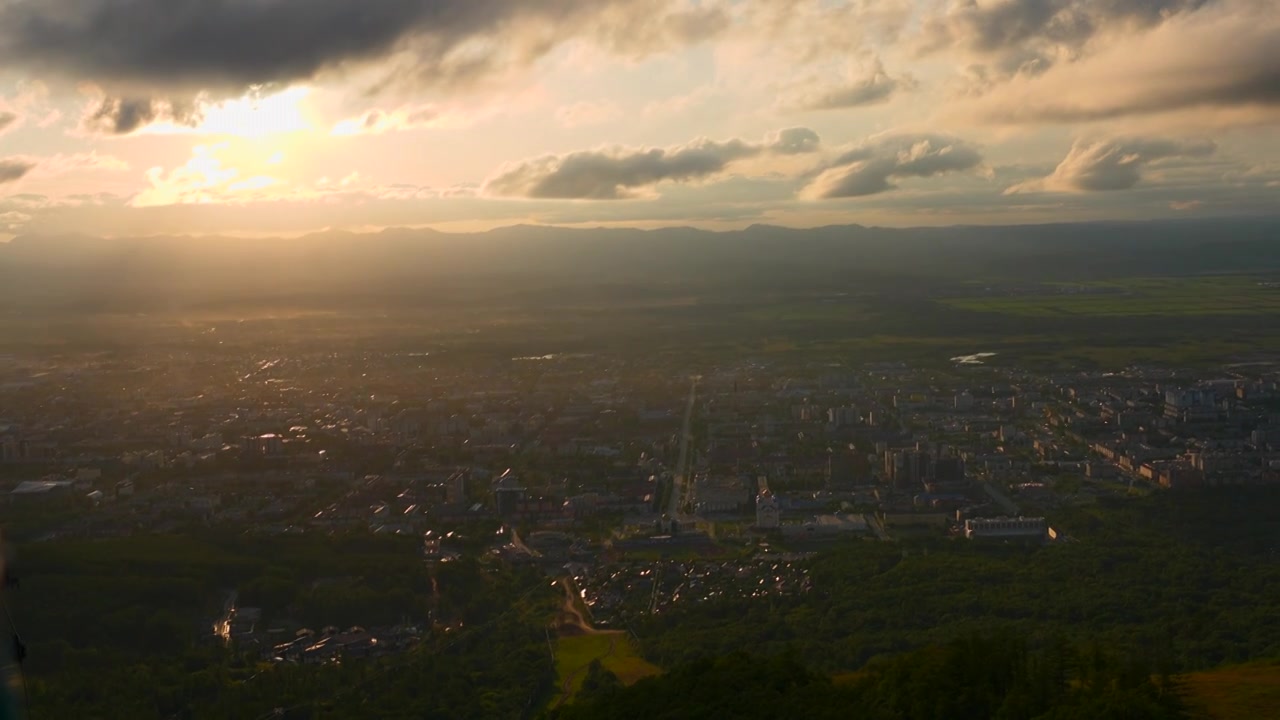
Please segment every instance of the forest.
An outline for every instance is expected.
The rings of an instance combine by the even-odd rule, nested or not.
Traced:
[[[574,702],[555,711],[553,717],[845,717],[842,709],[859,708],[859,717],[1153,718],[1182,717],[1180,682],[1226,664],[1280,658],[1280,493],[1236,488],[1190,494],[1165,493],[1061,511],[1051,521],[1071,530],[1072,540],[1041,547],[921,538],[897,543],[849,541],[809,559],[813,588],[803,595],[768,600],[691,603],[630,620],[637,649],[666,672],[625,689],[604,667],[591,667]],[[556,689],[550,624],[561,596],[539,568],[507,565],[483,552],[480,532],[461,561],[431,565],[414,539],[367,535],[264,538],[210,532],[184,537],[143,536],[91,542],[63,540],[26,544],[17,555],[21,586],[5,595],[29,651],[24,670],[32,718],[203,718],[242,717],[531,718],[547,712]],[[416,621],[428,629],[415,649],[385,657],[317,665],[267,662],[258,648],[223,646],[209,632],[230,588],[238,589],[241,604],[261,606],[265,620],[339,626]]]
[[[1186,672],[1259,658],[1280,657],[1280,602],[1273,591],[1280,583],[1280,492],[1234,488],[1191,494],[1158,494],[1146,498],[1103,501],[1098,507],[1063,510],[1052,520],[1055,526],[1071,528],[1072,540],[1047,546],[991,545],[924,539],[892,544],[868,542],[845,545],[812,559],[813,590],[806,595],[763,603],[726,601],[689,604],[670,612],[635,619],[645,656],[666,668],[699,657],[746,649],[769,655],[795,649],[825,672],[856,670],[875,658],[989,631],[1013,632],[1036,646],[1059,634],[1077,641],[1095,642]]]
[[[679,718],[865,718],[869,720],[920,720],[938,718],[980,718],[998,720],[1161,720],[1188,717],[1175,680],[1142,664],[1113,655],[1097,647],[1076,648],[1059,641],[1041,651],[1032,652],[1016,637],[1000,636],[971,636],[874,663],[858,674],[833,679],[810,668],[794,653],[767,658],[740,653],[685,664],[663,676],[644,680],[624,689],[604,675],[584,690],[578,703],[552,715],[555,720],[602,720],[645,717],[665,720]]]

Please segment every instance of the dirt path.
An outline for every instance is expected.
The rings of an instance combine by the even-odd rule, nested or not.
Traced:
[[[564,602],[561,608],[557,630],[560,635],[573,634],[620,634],[621,630],[599,630],[593,627],[578,607],[578,599],[574,594],[574,585],[572,579],[563,576],[559,581],[564,593]]]

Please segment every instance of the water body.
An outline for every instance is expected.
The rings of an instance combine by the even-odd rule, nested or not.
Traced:
[[[997,354],[993,352],[983,352],[974,354],[952,357],[951,361],[961,365],[982,365],[987,358],[993,357]]]
[[[593,354],[581,353],[553,353],[539,356],[533,356],[515,357],[511,359],[514,361],[551,361],[561,359],[580,359],[593,357]]]

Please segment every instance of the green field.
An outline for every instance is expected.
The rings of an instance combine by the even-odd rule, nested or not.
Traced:
[[[1226,667],[1211,671],[1191,674],[1182,678],[1187,702],[1196,717],[1208,720],[1251,720],[1278,716],[1280,712],[1280,660],[1267,663],[1255,663]]]
[[[1280,315],[1280,288],[1270,286],[1255,278],[1227,276],[1198,278],[1144,278],[1066,286],[1056,293],[1004,297],[956,298],[945,301],[948,306],[969,311],[1041,318],[1162,316]]]
[[[615,674],[624,685],[630,685],[643,678],[659,674],[661,669],[646,661],[637,654],[629,636],[621,632],[600,633],[568,636],[557,638],[555,648],[555,663],[557,675],[557,682],[566,701],[579,691],[586,676],[587,667],[595,660],[599,660],[605,669]],[[551,705],[556,706],[562,701],[558,697]]]

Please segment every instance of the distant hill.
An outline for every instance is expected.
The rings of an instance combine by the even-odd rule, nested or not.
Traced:
[[[224,302],[289,301],[323,306],[365,302],[447,301],[541,290],[609,291],[645,295],[679,294],[691,287],[738,290],[845,287],[1008,279],[1039,280],[1280,270],[1280,218],[894,229],[852,225],[802,229],[755,225],[740,231],[712,232],[680,227],[647,231],[517,226],[470,234],[449,234],[426,229],[392,229],[372,234],[329,232],[284,239],[253,239],[222,237],[157,237],[104,239],[81,236],[21,236],[0,247],[0,300],[12,307],[144,311]]]

